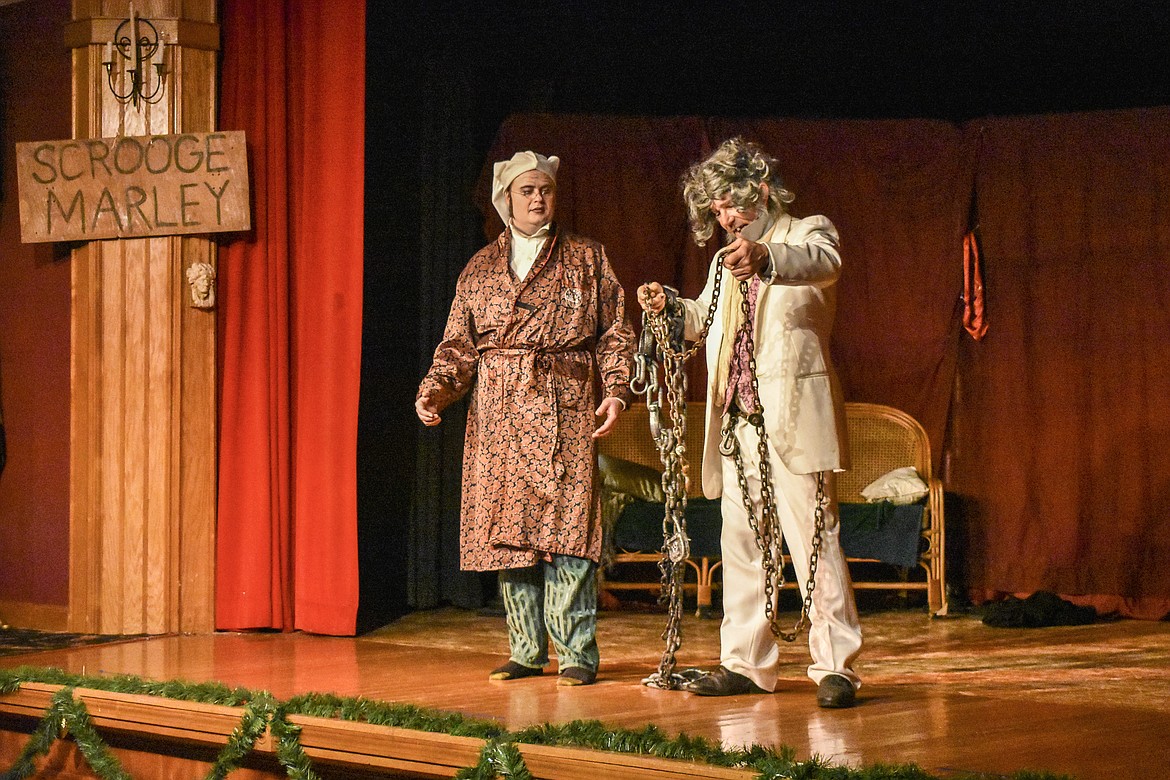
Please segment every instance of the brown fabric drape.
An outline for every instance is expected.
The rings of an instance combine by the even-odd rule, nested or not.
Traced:
[[[503,124],[492,147],[477,196],[490,236],[503,226],[488,200],[489,163],[526,148],[561,156],[558,216],[578,231],[602,240],[629,295],[642,282],[655,280],[675,286],[691,297],[703,288],[709,256],[719,247],[715,238],[704,249],[693,245],[679,187],[683,171],[728,137],[739,134],[759,142],[780,160],[786,183],[798,194],[792,210],[799,215],[822,213],[834,221],[842,236],[843,271],[834,341],[834,355],[849,400],[886,403],[916,416],[929,431],[937,463],[941,454],[960,330],[957,303],[962,291],[962,240],[967,228],[973,180],[971,143],[954,125],[932,121],[735,121],[695,118],[622,118],[585,116],[515,115]],[[690,370],[690,398],[702,398],[705,386],[701,356]]]
[[[1170,459],[1161,443],[1170,435],[1170,245],[1170,211],[1165,207],[1170,181],[1170,109],[990,120],[961,127],[930,120],[871,121],[514,116],[502,126],[487,163],[526,148],[563,156],[561,214],[579,230],[603,240],[629,293],[639,282],[657,279],[697,294],[708,255],[690,244],[677,181],[683,169],[736,133],[757,141],[779,158],[799,215],[826,214],[841,230],[843,265],[833,349],[848,400],[888,403],[915,416],[926,428],[954,506],[948,509],[952,582],[967,584],[976,599],[1046,590],[1123,615],[1158,618],[1170,612]],[[977,235],[983,298],[970,298],[980,283],[963,241]],[[481,180],[479,201],[492,235],[500,226],[487,200],[486,174]],[[963,330],[966,313],[974,332]]]
[[[572,231],[602,242],[610,261],[627,294],[627,312],[636,331],[641,332],[641,311],[633,298],[639,284],[656,280],[694,296],[703,288],[708,260],[719,246],[713,240],[703,249],[691,241],[679,180],[686,166],[709,153],[703,121],[697,117],[661,118],[578,115],[523,114],[508,118],[501,126],[491,147],[476,192],[476,202],[484,216],[485,238],[494,238],[504,227],[490,200],[491,166],[496,161],[510,158],[515,152],[530,149],[546,155],[559,155],[557,221]],[[699,358],[688,367],[688,398],[702,398],[706,372]]]
[[[649,280],[680,280],[702,284],[706,269],[693,267],[704,255],[690,241],[678,183],[685,166],[706,153],[703,123],[697,118],[661,119],[579,115],[534,115],[513,116],[503,123],[495,139],[477,189],[476,200],[485,218],[485,238],[494,238],[504,227],[490,200],[491,163],[527,149],[562,158],[558,176],[557,222],[577,233],[601,241],[623,284],[629,289]]]
[[[226,243],[219,254],[221,419],[217,551],[217,627],[295,629],[330,634],[353,634],[357,609],[356,444],[362,308],[364,115],[364,3],[360,0],[289,0],[276,4],[239,0],[224,6],[221,127],[245,130],[250,152],[254,231],[247,237]]]
[[[887,404],[908,413],[922,423],[929,436],[936,468],[941,462],[960,328],[957,305],[962,291],[962,239],[968,228],[973,176],[973,148],[959,128],[945,122],[928,120],[855,121],[769,120],[744,121],[712,120],[710,130],[713,145],[737,134],[756,141],[778,158],[787,185],[797,196],[790,209],[799,216],[822,214],[832,219],[841,236],[842,273],[838,288],[838,311],[833,337],[833,356],[847,400]]]
[[[987,120],[969,128],[982,136],[977,202],[990,330],[979,343],[965,338],[957,407],[951,489],[969,498],[967,566],[972,587],[983,597],[1046,589],[1121,614],[1158,618],[1170,612],[1170,461],[1165,443],[1170,437],[1170,218],[1170,109]]]

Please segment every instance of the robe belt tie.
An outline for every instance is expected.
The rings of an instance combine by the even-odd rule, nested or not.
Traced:
[[[556,380],[558,366],[565,366],[569,361],[558,360],[558,356],[580,354],[588,356],[592,354],[591,350],[579,346],[570,348],[542,347],[523,348],[519,347],[502,347],[485,350],[481,355],[481,359],[520,360],[519,370],[525,386],[538,395],[542,394],[548,399],[552,413],[551,440],[547,448],[547,456],[558,479],[564,476],[564,467],[558,457],[561,441],[559,428],[560,412]],[[503,386],[497,388],[501,398],[505,395]],[[505,381],[502,375],[499,381]],[[575,378],[571,381],[581,381]]]

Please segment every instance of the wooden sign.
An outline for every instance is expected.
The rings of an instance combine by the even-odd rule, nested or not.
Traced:
[[[243,131],[16,143],[21,233],[22,242],[72,241],[234,231],[250,229],[250,203],[245,140]]]

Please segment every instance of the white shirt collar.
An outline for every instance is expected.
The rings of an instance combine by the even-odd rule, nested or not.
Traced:
[[[510,222],[509,226],[512,232],[511,248],[509,262],[513,271],[521,282],[525,279],[535,263],[538,255],[550,234],[550,224],[545,224],[531,236],[526,235]]]
[[[531,240],[542,239],[548,235],[551,226],[551,222],[543,224],[534,234],[530,235],[526,234],[515,225],[514,221],[510,220],[508,225],[512,231],[514,238]]]

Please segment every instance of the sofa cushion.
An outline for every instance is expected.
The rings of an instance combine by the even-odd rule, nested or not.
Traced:
[[[663,502],[651,502],[635,499],[626,505],[614,530],[614,546],[620,550],[650,552],[660,550],[663,544],[663,522],[665,507]],[[720,499],[693,498],[688,500],[685,516],[692,558],[705,557],[718,557],[720,553],[721,518]]]
[[[665,502],[665,497],[661,480],[661,472],[649,467],[604,454],[598,454],[598,463],[602,484],[606,490],[617,493],[622,493],[640,500],[654,502]]]
[[[845,554],[852,558],[874,559],[897,566],[912,567],[919,561],[924,502],[908,505],[897,505],[890,502],[876,504],[860,504],[844,503],[838,506],[841,544]],[[618,517],[612,528],[612,546],[618,550],[652,552],[661,549],[664,504],[630,497],[617,511]],[[693,498],[688,500],[686,519],[692,557],[719,557],[721,528],[720,499]]]

